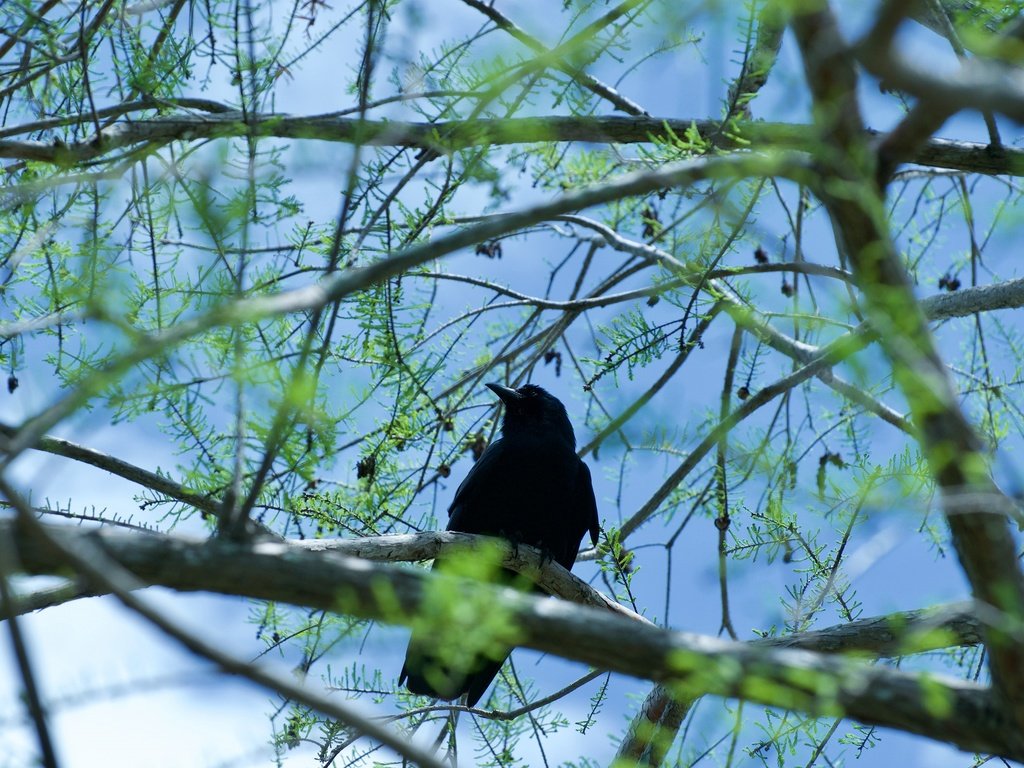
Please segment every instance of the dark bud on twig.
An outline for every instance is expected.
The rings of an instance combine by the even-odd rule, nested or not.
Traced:
[[[769,262],[768,256],[764,249],[760,245],[755,249],[754,256],[755,262],[759,264],[765,264]]]
[[[8,376],[7,383],[7,388],[9,393],[13,394],[19,385],[19,380],[13,373]]]
[[[644,238],[648,239],[652,238],[658,234],[660,230],[660,223],[656,210],[648,203],[641,212],[641,216],[643,223],[643,228],[642,233]]]
[[[846,465],[840,454],[826,450],[819,458],[819,467],[817,471],[817,487],[819,496],[823,498],[825,489],[826,468],[830,464],[839,469],[844,469]]]
[[[291,749],[299,746],[301,742],[298,722],[292,718],[287,724],[284,735],[285,745]]]
[[[948,272],[940,278],[938,282],[938,286],[940,289],[944,289],[949,292],[955,292],[961,287],[961,283],[959,279]]]
[[[793,559],[793,550],[791,545],[787,539],[784,543],[784,550],[782,558],[783,562],[789,564]]]
[[[375,475],[376,469],[376,459],[375,455],[370,455],[360,459],[357,463],[357,479],[367,479],[372,481]]]
[[[448,478],[451,474],[451,467],[447,464],[440,464],[437,470],[437,474],[443,478]]]
[[[486,449],[487,443],[482,433],[478,433],[469,445],[470,450],[472,454],[474,462],[479,460],[485,449]]]
[[[630,574],[634,572],[635,568],[633,564],[634,557],[634,553],[630,550],[620,545],[614,549],[611,553],[617,567],[625,574]]]
[[[646,303],[648,307],[652,307],[659,303],[660,297],[656,295],[653,295],[648,298]]]
[[[501,259],[503,254],[501,242],[497,240],[493,240],[486,242],[477,244],[475,251],[475,255],[482,255],[492,259]]]
[[[819,460],[821,464],[829,463],[838,468],[842,469],[846,467],[846,463],[842,458],[841,454],[827,451]]]
[[[781,286],[781,292],[784,296],[788,297],[792,297],[795,291],[794,286],[784,279]]]
[[[553,361],[555,364],[555,369],[556,377],[560,377],[562,366],[562,354],[559,352],[550,350],[545,353],[543,358],[545,365],[549,364]]]
[[[738,398],[742,401],[747,400],[750,394],[748,386],[744,385],[739,388],[736,393]]]

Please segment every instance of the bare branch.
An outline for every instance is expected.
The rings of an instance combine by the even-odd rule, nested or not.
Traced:
[[[195,492],[163,476],[97,450],[61,438],[42,436],[33,447],[37,450],[72,459],[104,470],[161,494],[194,507],[206,516],[216,516],[219,501],[209,496]],[[8,425],[0,424],[0,436],[9,440],[16,437],[18,430]]]
[[[804,67],[825,137],[847,161],[826,171],[830,183],[817,185],[817,191],[827,208],[865,294],[869,318],[887,355],[893,362],[895,380],[908,399],[923,450],[938,485],[947,497],[952,493],[980,499],[1001,495],[989,477],[986,458],[976,434],[962,411],[948,369],[940,357],[901,260],[886,229],[883,206],[871,164],[871,155],[865,151],[856,99],[856,73],[827,2],[821,0],[794,17],[793,27],[804,58]],[[945,511],[952,538],[975,598],[1002,611],[1012,624],[1024,619],[1024,579],[1007,519],[998,506],[982,504],[966,513]],[[1024,645],[1014,642],[1000,627],[990,627],[985,635],[994,685],[1008,705],[1017,729],[1024,727]],[[833,193],[841,184],[843,193]]]
[[[488,119],[426,123],[361,120],[328,114],[307,116],[223,112],[200,115],[170,115],[116,123],[104,129],[99,137],[67,144],[42,141],[0,139],[0,158],[41,161],[66,168],[97,159],[124,147],[143,146],[149,152],[176,141],[202,141],[217,138],[259,137],[316,140],[375,146],[409,147],[442,153],[472,146],[520,144],[547,141],[562,142],[575,141],[625,144],[650,142],[652,137],[682,136],[695,127],[702,139],[721,149],[747,149],[752,142],[759,148],[806,150],[815,137],[810,126],[764,122],[731,123],[727,132],[722,122],[704,119],[628,117],[563,117]],[[986,144],[932,139],[905,160],[923,165],[977,173],[1022,175],[1024,166],[1024,150],[1007,147],[1002,153],[992,154]],[[17,187],[0,188],[0,194],[11,194]],[[864,137],[875,135],[865,130]]]
[[[815,630],[777,637],[767,637],[751,641],[754,645],[801,649],[829,653],[863,652],[875,657],[900,655],[913,651],[913,644],[906,641],[908,637],[937,637],[945,634],[957,645],[976,645],[982,642],[982,626],[971,603],[958,603],[935,608],[859,620],[821,630]],[[684,700],[674,697],[670,688],[659,684],[652,688],[632,721],[626,737],[620,746],[617,756],[647,766],[660,765],[687,713],[693,706],[695,699]]]
[[[13,593],[10,587],[9,577],[16,566],[16,558],[12,538],[0,535],[0,616],[5,617],[16,664],[21,677],[26,708],[34,726],[39,744],[41,762],[45,768],[57,768],[58,763],[50,734],[47,713],[43,705],[30,654],[17,618],[22,606]]]
[[[355,539],[309,539],[290,543],[297,549],[316,552],[332,552],[371,561],[388,562],[404,562],[433,559],[446,552],[470,549],[481,541],[479,536],[449,531],[439,531],[414,534],[380,536]],[[502,539],[487,539],[501,556],[502,566],[526,575],[548,593],[579,604],[607,609],[640,623],[651,624],[649,620],[603,594],[557,563],[543,558],[540,550],[524,545],[514,546]]]
[[[883,80],[890,86],[911,94],[928,103],[935,113],[950,115],[964,109],[975,109],[982,112],[1003,114],[1018,122],[1024,122],[1024,73],[1018,68],[991,60],[975,59],[964,61],[956,73],[938,75],[923,67],[916,65],[887,45],[885,39],[868,36],[856,49],[857,60],[870,72]]]
[[[722,695],[815,714],[844,715],[866,722],[898,728],[953,743],[963,748],[1019,759],[1024,756],[1024,735],[1014,728],[984,687],[931,675],[914,675],[799,650],[769,648],[670,631],[566,601],[539,598],[420,570],[373,563],[333,553],[311,552],[280,542],[237,543],[220,540],[208,541],[107,530],[91,531],[36,524],[31,531],[12,522],[2,522],[0,534],[14,539],[23,567],[39,573],[64,568],[69,553],[91,551],[123,566],[144,582],[184,590],[209,590],[350,613],[359,617],[411,622],[433,580],[449,581],[460,590],[487,590],[488,604],[508,612],[508,636],[499,640],[582,661],[595,667],[668,683],[677,696]],[[906,641],[914,651],[951,643],[950,634],[930,631]]]

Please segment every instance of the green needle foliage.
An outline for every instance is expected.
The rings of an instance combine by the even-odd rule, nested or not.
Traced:
[[[190,577],[142,569],[150,583],[248,596],[249,628],[205,626],[242,660],[292,671],[308,687],[385,720],[396,736],[385,750],[362,722],[278,688],[238,706],[269,722],[260,748],[222,757],[246,764],[395,765],[415,759],[395,745],[418,745],[460,765],[839,765],[865,755],[885,765],[907,757],[892,728],[980,755],[1024,759],[1024,580],[1020,567],[1019,457],[1024,435],[1024,294],[1015,257],[1021,233],[1021,2],[854,3],[770,0],[519,3],[470,0],[59,2],[0,2],[0,359],[8,385],[0,411],[1,526],[17,515],[122,528],[141,537],[156,531],[199,554],[236,546],[234,565],[285,538],[267,575],[278,592],[228,572]],[[438,570],[393,562],[367,582],[292,580],[315,540],[365,540],[355,562],[431,559],[386,536],[445,529],[450,498],[501,422],[485,382],[540,383],[566,403],[597,492],[603,540],[576,565],[577,575],[658,626],[702,636],[663,634],[659,653],[610,632],[574,633],[594,617],[551,600],[525,614],[533,586],[525,576],[506,590],[501,546],[446,553]],[[476,711],[414,697],[396,684],[406,632],[411,627],[455,667],[520,646]],[[14,766],[50,760],[48,713],[69,717],[104,691],[32,690],[52,648],[39,641],[5,673],[30,706],[28,718],[1,715],[0,737]],[[21,527],[0,529],[0,580],[27,599],[20,612],[119,584],[69,581],[58,599],[20,571],[70,575],[68,558],[41,564]],[[969,625],[909,613],[973,596],[981,602]],[[83,676],[109,681],[66,630]],[[804,648],[808,656],[754,656],[771,644]],[[151,697],[139,697],[150,726],[164,718]],[[56,752],[85,754],[89,745],[60,743]]]

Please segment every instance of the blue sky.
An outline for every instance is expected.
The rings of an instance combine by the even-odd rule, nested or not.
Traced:
[[[53,724],[62,765],[78,768],[146,763],[153,766],[267,764],[270,753],[267,716],[276,706],[276,698],[255,686],[218,675],[108,598],[90,598],[22,619],[45,697],[53,703]],[[869,521],[849,553],[858,570],[853,581],[867,616],[965,598],[968,590],[954,558],[939,559],[916,531],[923,510],[912,500],[882,497],[866,509]],[[694,47],[684,47],[666,64],[638,69],[616,86],[656,115],[717,117],[726,79],[733,74],[734,27],[731,22],[711,31],[701,53],[711,62],[706,70]],[[105,473],[51,456],[31,453],[18,460],[16,479],[39,502],[45,500],[156,522],[137,508],[135,486]],[[717,585],[717,530],[702,516],[692,522],[673,557],[671,627],[715,635],[721,622]],[[185,624],[245,658],[262,651],[246,601],[209,595],[180,595],[152,588],[146,596]],[[152,469],[173,469],[180,460],[155,429],[158,417],[113,426],[100,408],[65,423],[56,433]],[[784,621],[779,601],[798,564],[731,561],[732,618],[741,637]],[[679,388],[661,393],[629,432],[637,438],[661,422],[693,428],[702,410],[718,408],[723,357],[707,352]],[[339,67],[350,67],[352,50],[321,49],[297,66],[274,106],[278,111],[313,115],[351,106],[351,94],[331,89]],[[585,754],[605,765],[615,752],[610,735],[619,735],[650,683],[616,676],[598,727],[585,737],[565,730],[543,744],[552,763]],[[297,151],[290,163],[306,208],[303,215],[323,223],[337,216],[339,183],[350,149],[319,145]],[[470,253],[448,258],[445,268],[466,274],[486,268],[490,278],[526,292],[541,291],[547,275],[537,262],[563,255],[555,238],[507,242],[503,260],[482,262]],[[613,478],[621,452],[609,443],[592,465],[602,517],[609,522],[636,509],[671,467],[666,460],[635,456],[629,471],[630,484],[621,498]],[[0,640],[0,658],[9,672],[0,676],[0,766],[30,764],[35,747],[18,702],[18,682],[5,633]],[[755,115],[797,122],[807,121],[807,103],[794,48],[787,38],[778,74],[755,103]],[[863,765],[968,766],[970,757],[948,747],[885,731],[882,746],[866,753]],[[454,3],[455,9],[422,3],[423,26],[401,30],[405,16],[397,16],[395,31],[408,49],[431,49],[441,37],[480,27],[481,18]],[[0,421],[15,424],[45,406],[56,394],[52,371],[36,357],[18,374],[22,385],[13,396],[0,395]],[[640,566],[634,589],[655,618],[663,614],[665,570],[663,551],[642,548],[662,531],[650,530],[635,538]],[[534,379],[567,402],[581,444],[588,440],[578,382],[542,367]],[[406,640],[404,630],[384,630],[358,660],[395,675]],[[865,77],[862,92],[868,124],[886,129],[899,117],[898,109]],[[603,387],[599,393],[616,413],[661,369],[652,368],[637,379]],[[546,660],[537,681],[546,694],[582,672],[581,666]],[[541,2],[510,3],[507,11],[538,37],[547,39]],[[922,32],[906,39],[908,50],[937,62],[952,60],[942,43]],[[965,116],[949,123],[940,134],[983,141],[983,126],[975,116]],[[884,423],[871,429],[871,451],[879,457],[896,450],[900,442]],[[565,704],[569,720],[582,718],[595,682]],[[707,706],[700,719],[712,741],[723,731],[717,708]],[[506,208],[520,208],[543,194],[524,182]],[[468,468],[465,460],[455,466],[451,480],[440,486],[440,509]],[[468,214],[486,203],[484,190],[468,190],[458,199]],[[819,217],[811,236],[828,252],[815,260],[830,262],[829,231]],[[314,751],[306,745],[283,755],[286,765],[309,765]],[[226,79],[215,80],[205,97],[230,101],[235,97]],[[459,288],[444,294],[451,307],[476,300],[477,294]],[[720,327],[705,340],[709,350],[728,348],[728,332]],[[345,645],[331,659],[337,666],[352,663],[356,647]],[[518,668],[531,673],[537,654],[516,651]],[[780,231],[766,209],[757,223],[767,235]],[[61,702],[89,691],[114,691],[64,706]],[[1005,264],[991,264],[1003,278],[1015,275],[1009,253]],[[296,658],[271,656],[265,661],[291,670]],[[574,570],[586,579],[595,575],[595,565],[583,562]],[[953,324],[939,338],[955,345],[960,330]],[[334,467],[337,479],[351,480],[352,466]],[[493,44],[516,50],[509,38],[495,34]],[[202,527],[191,521],[176,530],[199,533]],[[964,244],[949,242],[942,253],[957,252]],[[585,332],[576,330],[580,344],[587,344]],[[853,26],[863,21],[849,16],[843,20]]]

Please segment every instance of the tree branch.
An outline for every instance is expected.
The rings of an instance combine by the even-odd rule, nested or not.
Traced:
[[[813,630],[786,636],[768,637],[750,641],[751,645],[782,648],[795,648],[824,653],[862,653],[879,658],[902,655],[913,651],[913,644],[908,644],[908,637],[936,639],[945,634],[952,645],[976,645],[982,642],[982,625],[976,614],[972,603],[967,602],[858,620],[820,630]],[[653,767],[661,764],[679,728],[696,699],[678,699],[667,686],[659,684],[653,687],[634,717],[617,754],[618,758]],[[920,650],[930,650],[924,645]]]
[[[37,450],[72,459],[101,469],[193,507],[205,515],[216,517],[219,501],[209,496],[191,490],[165,477],[115,457],[61,438],[42,436],[33,447]],[[0,424],[0,437],[11,439],[17,435],[17,429],[5,424]]]
[[[883,201],[876,186],[872,155],[865,148],[857,103],[855,68],[826,1],[819,0],[794,17],[793,24],[823,137],[841,160],[822,170],[822,182],[813,186],[826,206],[865,296],[868,318],[894,368],[894,378],[908,400],[923,452],[945,500],[956,500],[956,509],[944,509],[953,542],[976,599],[1003,612],[1012,625],[1024,620],[1024,577],[1019,566],[1015,545],[1001,504],[979,503],[966,510],[963,499],[999,499],[1002,495],[991,481],[981,444],[961,409],[949,373],[936,348],[921,307],[887,229]],[[985,636],[994,686],[1008,706],[1015,729],[1024,730],[1024,644],[1015,641],[999,627],[989,627]]]
[[[558,56],[555,67],[567,74],[581,86],[609,102],[620,111],[637,116],[647,116],[648,112],[631,100],[621,94],[615,89],[590,75],[583,70],[573,66],[564,57]],[[484,14],[499,27],[539,55],[550,56],[552,51],[535,38],[530,35],[495,8],[478,0],[463,0],[464,3]],[[570,46],[568,53],[574,52]],[[560,50],[566,46],[559,46]]]
[[[6,617],[14,658],[22,680],[23,696],[28,714],[35,728],[40,750],[40,761],[45,768],[57,768],[58,764],[48,722],[48,713],[43,705],[29,649],[21,630],[16,616],[21,613],[21,606],[10,588],[9,577],[16,564],[11,539],[0,536],[0,616]]]
[[[86,531],[62,526],[44,526],[46,537],[10,521],[0,523],[0,536],[13,537],[23,566],[33,572],[52,572],[66,567],[65,556],[46,539],[61,543],[63,549],[79,547],[84,539],[145,582],[183,590],[208,590],[349,613],[364,618],[411,623],[432,585],[439,581],[463,591],[486,590],[489,604],[509,617],[500,642],[537,649],[613,671],[668,683],[676,696],[720,695],[822,715],[845,715],[867,723],[889,726],[950,742],[962,748],[1018,759],[1024,758],[1024,734],[1015,729],[986,689],[971,683],[923,674],[910,674],[799,650],[762,647],[667,630],[566,601],[545,599],[421,570],[378,564],[333,553],[317,552],[280,542],[243,543],[128,533],[115,530]],[[907,641],[914,650],[951,642],[950,634],[930,631]]]
[[[331,552],[365,560],[381,562],[408,562],[434,559],[443,553],[462,550],[470,550],[484,538],[476,535],[450,531],[397,535],[390,535],[352,539],[312,539],[290,542],[290,546],[310,552]],[[653,624],[649,620],[615,601],[555,562],[543,558],[541,551],[526,545],[514,546],[505,540],[486,537],[487,542],[500,554],[502,566],[527,576],[548,593],[578,604],[606,609],[640,623]]]
[[[957,72],[940,76],[914,64],[888,47],[873,45],[869,39],[857,51],[858,61],[869,71],[893,87],[911,94],[931,104],[935,112],[952,114],[964,109],[974,109],[984,112],[1003,114],[1019,123],[1024,121],[1024,83],[1017,68],[997,62],[974,59],[963,63]]]
[[[782,42],[785,27],[778,6],[772,2],[765,2],[757,14],[757,30],[753,46],[749,50],[749,57],[744,57],[742,69],[736,79],[729,85],[728,100],[730,116],[741,116],[746,119],[751,119],[750,103],[765,84],[771,70],[775,65]]]
[[[156,334],[133,334],[130,349],[80,380],[77,387],[19,427],[16,435],[9,439],[6,454],[0,462],[0,470],[63,419],[70,415],[138,363],[155,355],[167,353],[177,345],[212,328],[253,322],[271,316],[320,308],[442,256],[570,212],[634,195],[641,195],[666,187],[686,187],[708,179],[774,176],[806,178],[808,170],[805,158],[797,153],[778,153],[768,156],[751,153],[683,161],[666,165],[656,170],[630,173],[608,181],[564,194],[550,201],[521,210],[493,217],[428,242],[414,245],[363,267],[353,267],[337,273],[319,283],[288,291],[225,302],[204,314],[181,321]]]
[[[332,115],[293,116],[282,114],[257,114],[246,117],[240,112],[228,111],[198,115],[172,115],[118,122],[104,129],[98,137],[73,143],[0,139],[0,158],[39,161],[67,168],[102,158],[118,149],[143,145],[149,152],[176,141],[196,142],[219,138],[253,137],[316,140],[374,146],[408,147],[442,153],[470,147],[546,142],[647,143],[654,137],[684,136],[694,127],[702,139],[718,149],[779,148],[805,151],[814,135],[812,126],[763,122],[734,122],[727,126],[715,120],[606,116],[600,117],[568,116],[440,121],[431,123],[362,120]],[[904,159],[922,165],[974,173],[1024,175],[1024,150],[1006,147],[1004,153],[992,154],[986,144],[933,139]],[[877,135],[871,131],[864,131],[865,138]],[[13,192],[18,187],[8,187],[0,192]]]

